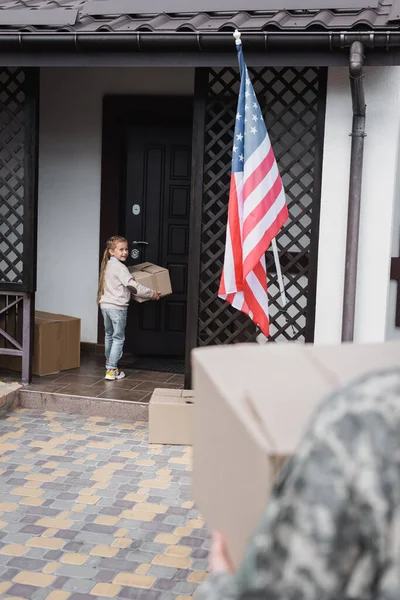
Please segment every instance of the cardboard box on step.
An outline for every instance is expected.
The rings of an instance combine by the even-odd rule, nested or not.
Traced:
[[[171,294],[172,290],[170,278],[168,270],[164,268],[148,262],[147,262],[129,267],[129,270],[137,282],[153,290],[161,293],[161,297],[163,297]],[[149,299],[133,296],[133,298],[136,302],[140,303],[148,301]]]
[[[36,311],[35,316],[34,331],[33,364],[32,371],[34,375],[42,376],[66,370],[80,367],[80,319],[69,316]],[[21,357],[9,356],[0,356],[0,364],[2,367],[21,372],[22,367],[22,361]]]
[[[287,457],[294,454],[312,414],[321,400],[333,390],[359,376],[375,370],[400,367],[400,342],[391,342],[382,344],[347,344],[340,346],[319,346],[292,344],[268,344],[260,346],[254,344],[198,349],[193,352],[193,371],[196,402],[194,408],[194,497],[197,507],[211,529],[221,531],[226,539],[230,556],[236,566],[240,563],[251,535],[255,530],[267,503],[269,494],[277,473]]]
[[[194,392],[189,390],[178,390],[161,388],[155,389],[149,404],[149,442],[157,444],[180,445],[193,445]]]

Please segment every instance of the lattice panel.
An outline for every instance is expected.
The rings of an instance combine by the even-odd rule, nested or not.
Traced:
[[[25,138],[24,107],[25,99],[24,86],[25,76],[23,70],[3,68],[0,71],[0,283],[22,284],[23,278],[23,260],[24,238],[23,232],[24,210],[24,166]]]
[[[279,293],[272,255],[267,253],[268,284],[270,307],[270,341],[305,340],[308,286],[310,271],[310,239],[313,215],[313,196],[317,109],[320,74],[317,68],[293,69],[249,69],[254,87],[264,114],[285,189],[290,218],[277,239],[288,300],[287,312],[282,312],[278,301]],[[239,72],[234,68],[210,69],[206,114],[200,280],[198,345],[223,344],[255,340],[260,335],[251,320],[217,297],[224,253],[231,164],[231,152],[239,87]]]

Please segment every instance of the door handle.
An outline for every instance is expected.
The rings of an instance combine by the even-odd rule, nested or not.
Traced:
[[[144,241],[134,241],[133,240],[132,245],[137,245],[141,244],[148,245],[148,242]]]

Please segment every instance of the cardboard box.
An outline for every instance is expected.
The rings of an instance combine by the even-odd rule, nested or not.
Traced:
[[[198,349],[193,352],[194,391],[196,396],[194,434],[194,497],[197,507],[211,529],[220,530],[226,539],[230,556],[236,566],[240,563],[251,535],[255,530],[265,508],[276,475],[286,458],[294,454],[311,416],[319,402],[328,394],[356,377],[374,370],[396,367],[400,364],[400,342],[365,345],[349,344],[334,347],[291,344],[242,345]]]
[[[78,368],[80,365],[80,319],[68,316],[37,311],[35,313],[34,336],[34,351],[32,371],[34,375],[46,375],[69,369]],[[1,356],[0,363],[2,367],[21,372],[22,368],[22,361],[21,357],[9,356]]]
[[[182,390],[166,389],[155,389],[150,401],[149,410],[149,443],[176,445],[193,445],[194,399],[194,392],[189,390]]]
[[[137,282],[153,290],[161,293],[161,297],[163,297],[171,294],[172,290],[170,278],[168,270],[164,268],[148,262],[147,262],[129,267],[129,270]],[[136,296],[132,296],[135,301],[141,303],[149,300],[146,298],[140,298]]]

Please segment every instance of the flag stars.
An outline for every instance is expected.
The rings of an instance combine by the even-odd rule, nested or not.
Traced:
[[[241,142],[243,139],[243,135],[240,133],[236,135],[237,140]]]
[[[257,102],[253,102],[253,108],[255,109],[259,108],[258,103]]]
[[[258,121],[258,116],[255,114],[252,115],[252,120],[256,122]]]
[[[255,127],[251,127],[251,133],[256,134],[257,132],[257,128]]]
[[[236,117],[236,121],[237,119],[239,121],[242,117],[243,116],[239,113],[237,113]]]
[[[244,156],[242,153],[239,157],[240,162],[243,162],[244,160]]]
[[[234,145],[233,148],[233,152],[236,152],[238,148],[236,148],[238,147]]]

